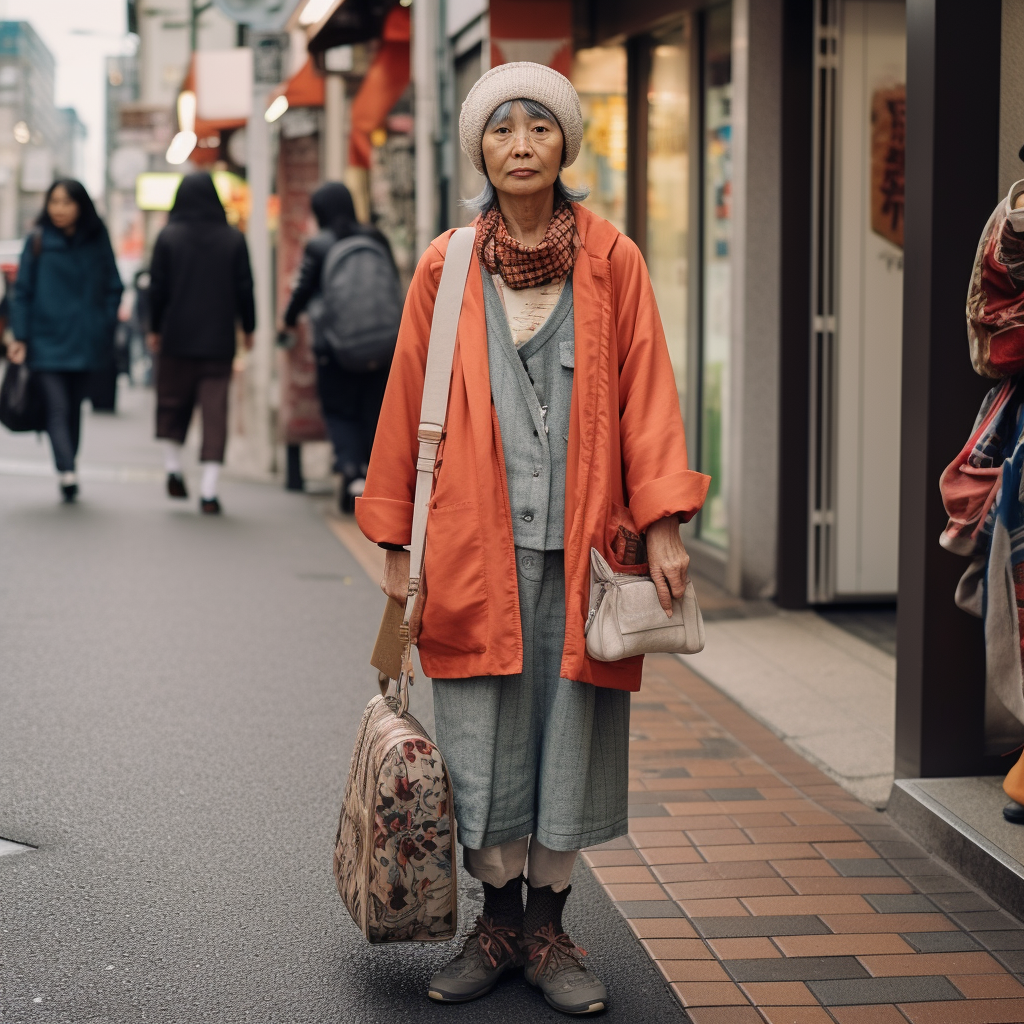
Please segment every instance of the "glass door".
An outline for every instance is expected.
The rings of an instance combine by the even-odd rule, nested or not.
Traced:
[[[686,19],[650,36],[646,139],[646,256],[649,272],[665,331],[681,404],[686,409],[688,336],[690,231],[690,162],[689,143],[690,121],[690,18]]]
[[[699,537],[721,548],[728,547],[729,527],[727,512],[730,409],[729,400],[729,359],[731,324],[731,218],[732,206],[731,53],[732,20],[731,3],[709,9],[703,17],[703,77],[702,198],[703,236],[701,249],[702,271],[701,377],[700,400],[700,470],[711,477],[711,484],[699,524]]]

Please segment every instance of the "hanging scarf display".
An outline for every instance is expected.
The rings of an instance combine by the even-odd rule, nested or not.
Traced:
[[[1019,233],[1023,211],[1015,211],[1011,200],[1024,190],[1024,181],[1016,183],[988,221],[977,251],[967,305],[969,342],[973,365],[982,376],[1003,379],[986,394],[967,443],[941,476],[940,489],[949,520],[939,542],[948,550],[972,559],[956,590],[955,601],[961,609],[984,619],[986,666],[985,737],[988,751],[1000,753],[1019,747],[1024,715],[1024,387],[1024,240]]]
[[[508,287],[515,290],[539,286],[566,278],[572,270],[579,241],[576,232],[575,218],[571,206],[564,202],[554,212],[540,243],[535,246],[526,246],[509,234],[499,208],[495,205],[481,216],[477,230],[476,253],[489,274],[499,274]]]

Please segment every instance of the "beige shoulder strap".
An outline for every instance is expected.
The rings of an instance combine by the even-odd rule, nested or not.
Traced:
[[[413,677],[409,631],[409,623],[419,590],[425,550],[427,514],[432,492],[435,461],[443,435],[449,397],[456,337],[469,268],[474,249],[475,229],[468,227],[456,230],[450,238],[434,307],[426,364],[418,436],[419,446],[410,551],[410,574],[409,589],[401,632],[403,647],[402,671],[397,684],[397,693],[403,715],[408,707],[408,687]]]

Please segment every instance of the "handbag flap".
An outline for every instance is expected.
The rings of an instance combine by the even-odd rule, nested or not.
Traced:
[[[648,577],[639,577],[634,580],[622,583],[616,587],[617,618],[620,631],[623,635],[664,628],[680,628],[685,625],[680,600],[673,600],[673,614],[671,618],[667,616],[659,601],[655,584]]]

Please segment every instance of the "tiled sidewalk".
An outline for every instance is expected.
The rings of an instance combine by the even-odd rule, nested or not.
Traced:
[[[1024,1024],[1024,942],[1024,927],[923,851],[877,811],[862,805],[673,657],[648,658],[643,689],[632,702],[630,837],[588,851],[585,857],[697,1024]]]

